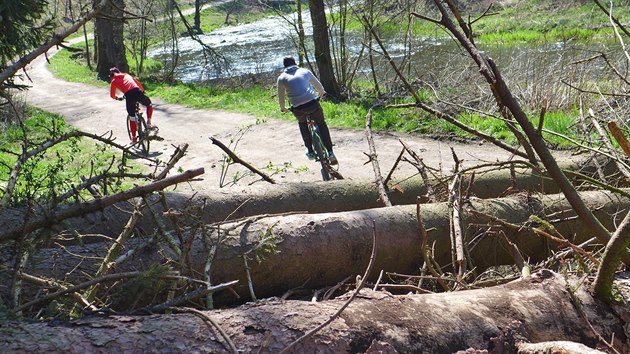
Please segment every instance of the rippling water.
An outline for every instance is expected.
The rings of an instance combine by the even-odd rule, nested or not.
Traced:
[[[198,82],[211,79],[277,71],[282,68],[282,57],[286,55],[297,55],[291,36],[293,30],[285,19],[277,17],[270,17],[251,23],[221,28],[210,33],[198,36],[203,42],[225,57],[231,64],[229,71],[219,72],[212,66],[204,67],[204,58],[201,45],[191,38],[185,37],[179,39],[180,60],[176,72],[176,78],[184,82]],[[563,71],[569,62],[589,51],[592,46],[557,44],[538,46],[513,47],[505,48],[495,46],[487,49],[501,67],[516,67],[521,74],[547,72]],[[428,74],[439,75],[473,64],[468,55],[457,45],[447,38],[416,38],[411,45],[411,69],[406,73],[414,77],[422,77]],[[399,42],[384,38],[388,51],[393,58],[402,57],[406,48]],[[347,37],[351,56],[357,56],[362,46],[360,35],[349,33]],[[170,55],[170,49],[154,48],[149,51],[149,56],[159,60]],[[386,75],[395,76],[388,64],[380,57],[377,69]],[[308,11],[303,14],[304,27],[307,38],[311,38],[312,28]],[[356,72],[368,74],[367,63]],[[313,43],[307,43],[311,48]]]
[[[231,64],[230,72],[218,73],[212,68],[203,69],[204,59],[201,45],[196,41],[188,37],[180,38],[178,43],[181,56],[180,63],[176,71],[177,78],[185,82],[200,81],[220,77],[235,76],[245,74],[273,71],[282,67],[282,57],[286,55],[297,55],[290,39],[290,28],[285,20],[275,17],[271,17],[251,23],[222,28],[207,34],[198,36],[203,42],[228,59]],[[149,56],[159,59],[164,55],[170,55],[169,51],[162,48],[154,48],[149,52]],[[304,24],[306,35],[311,35],[312,29],[309,18],[307,15],[304,20]]]

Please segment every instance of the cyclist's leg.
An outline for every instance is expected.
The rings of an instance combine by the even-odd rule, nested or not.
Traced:
[[[134,113],[134,115],[133,116],[129,116],[129,129],[131,133],[132,137],[132,143],[134,143],[134,145],[137,141],[137,133],[138,125],[137,118]]]
[[[147,125],[151,127],[151,122],[153,113],[153,109],[152,102],[148,96],[141,92],[139,96],[138,97],[138,102],[139,102],[146,107],[147,113]]]
[[[312,140],[308,126],[307,122],[300,122],[298,123],[301,135],[305,146],[311,154],[312,152],[313,154],[312,144]]]
[[[298,121],[299,128],[304,144],[310,154],[314,153],[312,147],[312,140],[306,119],[308,112],[303,111],[295,108],[292,112]]]
[[[135,100],[132,95],[131,97],[127,97],[126,100],[126,108],[128,116],[130,117],[129,122],[129,129],[131,133],[132,137],[132,141],[134,144],[137,140],[136,135],[137,137],[137,121],[135,109]]]
[[[317,108],[311,113],[312,120],[313,119],[317,125],[319,129],[322,140],[328,152],[331,153],[333,152],[333,147],[331,138],[329,130],[324,118],[323,110],[318,102]]]

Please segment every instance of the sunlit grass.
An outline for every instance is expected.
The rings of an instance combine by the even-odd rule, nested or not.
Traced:
[[[274,118],[294,121],[292,114],[284,114],[279,111],[275,88],[261,85],[232,89],[221,88],[214,86],[178,83],[174,85],[147,80],[143,83],[150,97],[159,97],[167,102],[200,109],[215,109],[250,114],[261,119]],[[440,119],[430,116],[416,109],[388,109],[384,107],[373,108],[372,126],[374,130],[386,130],[431,135],[453,134],[465,138],[472,138],[473,136]],[[366,116],[371,104],[366,100],[356,99],[341,103],[323,101],[322,106],[329,125],[336,127],[364,129]],[[474,114],[462,114],[458,117],[463,123],[475,129],[503,140],[510,144],[517,144],[516,139],[500,119]],[[560,112],[548,112],[544,128],[560,132],[572,132],[573,115]],[[68,79],[90,84],[107,85],[106,82],[96,80],[90,71],[82,69],[76,71],[80,74],[74,75],[70,69]],[[67,69],[81,64],[74,61],[67,55],[53,57],[53,64],[58,60],[68,64],[59,63],[55,64]],[[544,136],[558,146],[567,146],[566,141],[552,135]],[[431,91],[418,91],[419,97],[424,100],[431,100]],[[358,82],[357,87],[369,90],[370,82]],[[412,102],[409,97],[398,102],[388,102],[399,104]]]
[[[68,50],[62,49],[55,54],[50,60],[49,69],[58,77],[67,81],[99,86],[107,86],[108,83],[97,78],[96,72],[92,71],[87,65],[85,59],[81,53],[73,53]],[[83,45],[76,45],[77,48],[83,48]],[[92,48],[90,41],[90,48]]]
[[[92,176],[103,171],[111,165],[112,161],[120,159],[120,152],[115,152],[102,143],[85,138],[71,138],[53,146],[42,153],[37,154],[26,161],[20,170],[15,191],[12,195],[12,203],[17,206],[32,198],[36,200],[49,200],[53,197],[53,193],[63,193],[71,189],[81,181],[81,176]],[[30,107],[25,113],[27,118],[23,123],[24,130],[17,124],[10,125],[2,129],[0,143],[0,180],[7,181],[8,177],[20,154],[25,137],[31,144],[30,149],[50,139],[75,129],[65,123],[61,116]],[[121,182],[120,186],[127,188],[131,184],[127,182]],[[136,170],[138,166],[134,164],[134,168],[128,168]]]

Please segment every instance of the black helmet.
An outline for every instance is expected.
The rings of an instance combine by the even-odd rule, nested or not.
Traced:
[[[120,71],[117,67],[113,67],[109,69],[109,75],[110,77],[114,75],[116,73],[120,73]]]

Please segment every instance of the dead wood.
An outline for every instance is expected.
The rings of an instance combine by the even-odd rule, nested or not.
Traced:
[[[531,160],[535,158],[526,147],[531,146],[550,175],[559,187],[572,207],[590,230],[603,243],[607,243],[611,237],[611,233],[596,217],[580,197],[575,187],[563,172],[544,141],[538,133],[503,79],[498,67],[492,58],[483,56],[476,46],[461,33],[453,23],[441,2],[433,0],[441,15],[440,24],[450,32],[464,48],[475,62],[481,74],[487,82],[494,96],[498,107],[504,115],[509,111],[511,117],[519,124],[528,140],[525,147]],[[624,263],[630,264],[630,254],[626,250],[622,258]],[[411,14],[422,17],[415,13]]]
[[[219,189],[196,194],[184,193],[165,193],[166,202],[172,210],[183,209],[192,204],[203,205],[202,222],[212,223],[263,214],[276,214],[299,211],[313,213],[348,211],[380,207],[378,189],[372,181],[350,180],[334,180],[336,181],[292,184],[263,185],[240,188]],[[517,161],[505,164],[491,165],[477,171],[468,192],[471,196],[482,198],[494,198],[524,191],[537,192],[548,194],[559,193],[557,186],[549,177]],[[390,183],[388,193],[389,200],[395,205],[415,204],[419,196],[421,202],[440,201],[434,192],[438,190],[447,190],[449,179],[436,178],[427,180],[418,177]],[[114,237],[119,234],[133,208],[127,203],[121,203],[96,214],[75,219],[65,227],[71,227],[84,234],[104,234]],[[582,171],[586,175],[594,175],[597,170],[593,159],[578,157],[561,162],[561,167],[566,170]],[[138,228],[146,233],[151,231],[156,225],[150,217],[145,216],[139,221]],[[609,176],[613,176],[617,173],[615,164],[607,161],[603,171]],[[469,185],[472,178],[470,172],[462,176],[462,185]],[[513,169],[514,179],[507,166],[514,165]],[[577,180],[580,175],[576,175],[573,180]]]
[[[531,343],[521,343],[517,345],[518,351],[519,354],[528,354],[551,353],[590,354],[605,354],[605,351],[597,350],[589,347],[583,344],[567,341],[549,341],[551,342]]]
[[[567,278],[549,271],[542,271],[530,277],[492,288],[436,294],[398,296],[366,289],[328,326],[300,343],[292,352],[299,353],[328,353],[367,352],[376,348],[386,349],[387,353],[427,352],[432,353],[453,353],[459,350],[491,350],[495,353],[514,353],[519,344],[561,341],[580,343],[591,348],[603,347],[598,338],[615,338],[615,350],[628,353],[628,336],[623,329],[625,323],[604,304],[594,299],[586,290],[584,279]],[[301,336],[330,318],[347,299],[341,297],[335,300],[318,303],[290,300],[270,299],[243,305],[237,308],[200,312],[217,326],[205,326],[206,319],[190,313],[143,316],[93,316],[65,323],[0,321],[0,346],[9,353],[58,352],[70,353],[161,352],[226,352],[225,335],[240,353],[277,353]],[[579,305],[586,317],[582,318],[574,309]],[[578,305],[568,294],[574,292]],[[593,329],[586,322],[593,324]]]
[[[622,257],[624,250],[627,250],[630,245],[630,212],[626,212],[625,217],[612,236],[611,241],[607,244],[595,282],[594,291],[601,298],[606,298],[612,294],[612,288],[615,272]]]
[[[214,137],[210,136],[209,138],[214,145],[216,145],[224,151],[234,162],[242,165],[254,173],[260,176],[266,181],[272,184],[277,183],[273,179],[266,174],[256,168],[250,164],[240,158],[232,151],[220,141]]]
[[[363,272],[369,259],[372,227],[374,221],[379,252],[375,262],[375,269],[404,274],[418,274],[422,264],[422,244],[415,205],[320,214],[295,214],[265,218],[250,222],[242,221],[221,225],[220,242],[212,263],[211,278],[213,284],[239,280],[239,285],[233,288],[242,298],[237,300],[231,293],[216,293],[214,299],[217,305],[250,300],[247,276],[243,261],[245,254],[260,260],[248,262],[249,278],[258,297],[279,295],[290,289],[302,288],[313,289],[335,284],[350,275],[354,276]],[[544,220],[550,214],[555,220],[549,220],[544,225],[551,225],[575,245],[593,237],[560,194],[543,196],[524,195],[488,200],[472,199],[462,211],[461,221],[471,269],[480,272],[492,266],[513,264],[512,252],[504,244],[502,233],[518,248],[525,259],[532,263],[543,261],[553,252],[565,246],[552,244],[529,228],[511,230],[490,222],[484,215],[492,215],[511,224],[536,223],[530,216],[535,215]],[[23,270],[36,276],[66,274],[68,280],[76,284],[85,281],[81,274],[93,274],[100,263],[99,257],[106,255],[108,244],[99,243],[65,248],[75,256],[59,254],[59,250],[42,251],[32,256],[39,261]],[[447,203],[424,204],[419,212],[427,234],[426,243],[437,265],[442,268],[436,272],[451,271],[451,250],[449,232],[449,213]],[[630,198],[603,191],[582,192],[581,196],[605,226],[613,231],[624,211],[630,209]],[[117,271],[141,270],[155,264],[167,262],[166,257],[178,259],[163,243],[161,252],[156,252],[155,247],[136,253],[135,257],[118,266]],[[209,249],[198,238],[193,242],[190,252],[190,266],[194,272],[203,273]],[[214,240],[218,237],[215,231],[204,236]],[[26,293],[33,294],[34,289],[25,289]]]
[[[0,234],[0,243],[18,238],[40,228],[57,224],[67,219],[87,214],[104,209],[105,207],[159,190],[161,190],[171,185],[183,182],[204,173],[204,168],[185,171],[184,173],[157,181],[145,186],[139,186],[127,191],[97,199],[84,203],[71,205],[55,210],[49,214],[35,216],[22,225],[18,220],[17,225],[15,219],[4,221],[1,226],[3,230]]]
[[[618,126],[616,122],[610,120],[607,124],[609,130],[612,134],[615,139],[626,155],[628,157],[630,157],[630,143],[625,136],[621,130]]]
[[[372,109],[370,109],[366,116],[365,132],[370,152],[369,157],[370,162],[371,162],[375,177],[374,181],[379,194],[379,198],[381,205],[386,207],[393,206],[387,194],[386,188],[380,169],[377,152],[374,143],[372,135]]]

